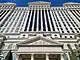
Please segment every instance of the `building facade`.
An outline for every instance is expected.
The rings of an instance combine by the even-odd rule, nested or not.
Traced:
[[[4,59],[7,54],[7,52],[11,50],[12,54],[12,60],[67,60],[65,59],[70,60],[70,54],[80,47],[80,42],[80,10],[80,3],[63,3],[65,4],[61,7],[52,7],[50,2],[36,1],[38,2],[30,2],[28,7],[16,7],[16,4],[14,3],[1,3],[0,6],[0,38],[0,43],[1,49],[0,47],[1,52],[1,56],[2,55],[5,57],[1,59],[5,60]],[[76,58],[79,59],[78,57]],[[76,55],[78,56],[78,54]],[[76,47],[77,45],[77,48]]]

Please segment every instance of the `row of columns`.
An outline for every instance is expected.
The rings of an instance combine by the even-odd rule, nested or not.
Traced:
[[[34,54],[31,54],[31,60],[34,60]],[[46,54],[46,60],[49,60],[49,54]],[[20,59],[19,55],[17,55],[16,60],[23,60],[21,59]],[[62,53],[61,55],[61,59],[59,60],[64,60],[63,55]]]

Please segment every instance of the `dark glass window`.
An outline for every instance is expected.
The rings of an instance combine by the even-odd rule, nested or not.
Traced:
[[[30,10],[27,21],[26,20],[26,25],[24,31],[28,30],[27,29],[28,24],[31,12],[31,10]]]
[[[32,14],[30,24],[29,31],[33,30],[32,29],[32,25],[34,13],[34,9],[32,12]]]
[[[34,31],[36,31],[37,23],[37,11],[36,9],[35,20],[34,27]]]
[[[42,10],[42,14],[43,24],[43,31],[46,31],[45,24],[44,14],[44,10]]]

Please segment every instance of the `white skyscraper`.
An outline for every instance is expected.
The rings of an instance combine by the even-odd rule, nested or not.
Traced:
[[[2,55],[5,57],[6,56],[8,51],[11,50],[12,54],[13,60],[63,60],[67,59],[70,60],[70,56],[69,53],[71,54],[73,53],[79,56],[77,52],[80,46],[80,14],[80,3],[71,3],[73,2],[66,3],[61,7],[57,7],[51,6],[51,3],[49,2],[38,1],[36,2],[31,2],[27,4],[30,6],[26,7],[16,7],[16,4],[14,3],[1,3],[0,6],[0,38],[1,54]]]

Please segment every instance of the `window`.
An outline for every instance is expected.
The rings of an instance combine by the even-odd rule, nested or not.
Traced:
[[[63,29],[62,32],[63,33],[64,33]]]
[[[60,37],[62,37],[61,34]]]
[[[63,30],[63,28],[60,29]]]
[[[23,36],[25,36],[24,33]]]
[[[53,36],[58,36],[56,34]]]
[[[72,36],[69,37],[72,38]]]
[[[79,29],[80,31],[80,28],[78,28]]]
[[[73,30],[71,31],[74,33],[75,33]]]
[[[69,31],[66,32],[71,33]]]
[[[67,36],[64,37],[67,38]]]

